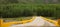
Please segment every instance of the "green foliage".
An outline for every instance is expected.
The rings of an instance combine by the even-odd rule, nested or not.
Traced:
[[[0,4],[7,4],[14,3],[18,3],[18,0],[0,0]]]
[[[25,4],[36,4],[34,3],[39,4],[47,4],[45,3],[50,4],[60,4],[60,0],[53,0],[55,1],[51,0],[0,0],[0,4],[8,4],[13,3],[17,3],[22,4],[20,3]]]
[[[3,18],[10,17],[15,17],[28,16],[34,16],[35,15],[40,16],[51,17],[55,17],[59,18],[60,16],[60,5],[56,4],[47,4],[49,5],[45,4],[9,4],[5,5],[0,5],[0,17],[5,17]]]

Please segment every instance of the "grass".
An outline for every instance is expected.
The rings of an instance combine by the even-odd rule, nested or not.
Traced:
[[[18,21],[27,20],[32,19],[32,17],[19,17],[15,18],[3,18],[4,22],[14,21]]]
[[[57,20],[56,17],[45,17],[52,20]]]

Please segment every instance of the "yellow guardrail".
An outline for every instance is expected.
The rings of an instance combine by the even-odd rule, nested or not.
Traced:
[[[56,25],[57,26],[59,26],[58,22],[50,19],[48,19],[44,17],[42,18],[47,21]]]
[[[35,18],[34,16],[33,18],[29,20],[19,21],[15,22],[17,21],[11,22],[4,22],[2,21],[4,20],[0,19],[1,23],[1,27],[8,27],[14,24],[24,24],[28,22],[32,22]]]
[[[2,26],[3,20],[4,19],[0,19],[0,26]]]
[[[28,20],[20,21],[8,22],[3,22],[3,19],[0,19],[0,20],[1,25],[0,23],[1,27],[8,27],[15,24],[26,24],[28,22],[32,22],[36,17],[35,15],[32,19]],[[57,26],[59,26],[58,22],[50,19],[48,19],[44,17],[43,18],[43,19],[56,25]]]

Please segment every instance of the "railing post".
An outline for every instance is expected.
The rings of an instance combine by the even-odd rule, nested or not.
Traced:
[[[60,19],[58,19],[58,23],[60,27]]]
[[[0,25],[4,24],[3,23],[3,19],[0,19]]]

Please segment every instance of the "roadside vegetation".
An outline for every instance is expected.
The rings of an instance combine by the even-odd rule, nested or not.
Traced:
[[[16,21],[20,21],[29,20],[33,18],[31,17],[18,17],[16,18],[3,18],[4,22],[9,22]]]

